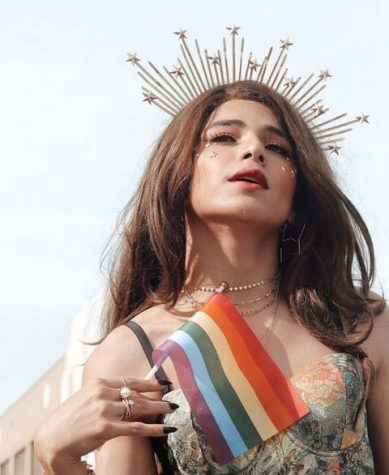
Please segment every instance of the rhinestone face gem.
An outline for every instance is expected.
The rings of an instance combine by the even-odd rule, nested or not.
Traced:
[[[126,386],[124,386],[120,388],[120,395],[122,399],[129,398],[131,395],[131,389]]]

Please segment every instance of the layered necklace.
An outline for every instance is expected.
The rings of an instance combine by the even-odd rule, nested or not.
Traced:
[[[257,314],[269,307],[273,305],[276,307],[278,298],[279,282],[279,272],[270,278],[250,283],[238,285],[230,285],[224,281],[218,287],[208,286],[193,287],[189,288],[185,286],[182,290],[182,294],[184,298],[184,304],[189,304],[195,311],[203,306],[208,299],[204,298],[204,294],[215,293],[222,293],[236,295],[244,295],[245,292],[257,289],[259,294],[256,297],[248,299],[231,299],[231,303],[237,307],[241,315],[247,317]],[[261,301],[262,303],[258,306]]]

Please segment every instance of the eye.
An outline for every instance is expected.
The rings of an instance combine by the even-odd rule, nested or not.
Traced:
[[[230,134],[226,133],[222,132],[224,133],[218,133],[210,137],[209,136],[208,142],[213,143],[223,143],[227,142],[232,143],[236,142],[236,140],[234,136]]]
[[[269,143],[271,144],[267,144],[265,148],[282,156],[288,158],[291,154],[289,150],[285,147],[276,143]]]

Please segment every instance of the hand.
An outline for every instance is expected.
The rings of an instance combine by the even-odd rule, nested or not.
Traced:
[[[139,418],[173,412],[178,406],[172,403],[151,399],[141,394],[143,392],[160,392],[164,385],[155,380],[125,379],[126,384],[132,391],[130,398],[133,402],[130,420],[125,418],[126,408],[120,395],[119,391],[123,384],[119,379],[96,379],[90,381],[55,410],[51,415],[38,429],[34,438],[35,450],[41,462],[51,463],[56,459],[79,461],[80,457],[98,448],[108,440],[120,436],[160,437],[176,430],[160,424],[152,424],[140,422]]]

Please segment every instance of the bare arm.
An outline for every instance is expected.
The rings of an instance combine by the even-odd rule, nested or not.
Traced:
[[[87,472],[80,460],[81,456],[102,447],[97,454],[97,474],[127,473],[150,474],[156,473],[156,468],[149,438],[166,436],[164,425],[155,423],[156,415],[174,411],[169,403],[160,401],[162,386],[155,379],[148,381],[143,380],[150,367],[138,341],[132,332],[123,326],[111,333],[93,353],[86,364],[83,387],[57,408],[38,429],[34,437],[35,451],[43,467],[48,475],[83,475]],[[128,386],[135,391],[130,397],[135,401],[133,408],[133,417],[129,420],[122,418],[126,409],[118,391],[122,385],[121,376],[126,378]]]
[[[84,385],[95,378],[120,378],[125,375],[129,375],[135,378],[144,378],[150,368],[148,361],[135,335],[127,328],[122,326],[114,330],[92,354],[86,364],[83,381]],[[122,436],[107,441],[96,453],[96,475],[109,475],[113,473],[133,473],[149,475],[157,473],[150,439],[146,437]],[[161,393],[149,393],[145,395],[152,398],[161,399]],[[150,417],[147,422],[155,422]]]
[[[376,324],[370,337],[370,345],[374,345],[376,351],[378,362],[376,366],[377,371],[376,376],[376,381],[372,389],[368,402],[368,417],[369,435],[374,457],[375,469],[377,475],[385,475],[389,473],[389,370],[389,311],[386,306],[384,313],[376,318]]]

